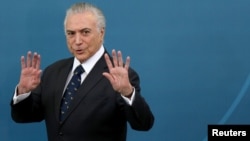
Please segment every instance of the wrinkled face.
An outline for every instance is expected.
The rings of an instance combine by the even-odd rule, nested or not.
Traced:
[[[69,51],[78,59],[81,63],[85,61],[98,51],[99,47],[100,48],[103,41],[104,35],[104,29],[102,29],[98,30],[96,17],[90,12],[85,12],[83,13],[73,14],[68,16],[66,20],[65,26],[66,34],[66,38]]]

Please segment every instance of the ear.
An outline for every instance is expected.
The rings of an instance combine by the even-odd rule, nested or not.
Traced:
[[[104,38],[105,32],[105,28],[103,27],[100,32],[101,33],[101,37]]]
[[[100,31],[100,38],[103,43],[104,40],[105,32],[105,28],[103,27]]]

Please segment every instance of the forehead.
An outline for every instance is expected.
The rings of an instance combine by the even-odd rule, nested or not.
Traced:
[[[97,20],[94,14],[90,12],[85,12],[81,13],[77,13],[68,15],[66,21],[66,26],[65,24],[66,29],[75,30],[85,28],[91,28],[96,27]]]

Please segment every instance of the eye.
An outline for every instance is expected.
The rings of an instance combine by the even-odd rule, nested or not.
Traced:
[[[67,36],[72,36],[76,33],[72,31],[68,31],[66,32]]]
[[[86,34],[90,33],[90,31],[84,31],[84,34]]]
[[[81,31],[82,35],[86,35],[85,36],[89,34],[90,34],[90,30],[86,29],[85,29]]]

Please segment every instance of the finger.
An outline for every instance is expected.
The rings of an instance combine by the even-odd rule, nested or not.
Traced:
[[[122,67],[123,66],[123,62],[122,55],[121,51],[118,51],[117,55],[118,53],[117,57],[118,55],[118,66]]]
[[[110,82],[112,85],[114,82],[114,80],[112,76],[108,73],[107,72],[103,72],[103,76],[105,76]]]
[[[35,75],[34,79],[38,80],[36,81],[40,80],[41,75],[42,71],[43,70],[37,70],[39,71],[35,71]]]
[[[36,69],[40,69],[41,59],[41,57],[38,53],[37,58]]]
[[[126,59],[125,68],[125,69],[129,70],[128,69],[130,65],[130,59],[129,55]]]
[[[104,58],[105,56],[105,60],[109,70],[112,69],[113,66],[111,61],[107,53],[105,53]]]
[[[37,53],[35,52],[33,56],[33,59],[31,60],[32,62],[32,64],[31,64],[33,68],[36,68],[37,61],[38,57],[37,59]]]
[[[21,67],[22,69],[26,68],[25,60],[24,56],[21,56]]]
[[[114,66],[114,67],[118,66],[117,57],[116,52],[113,48],[112,53],[113,60]]]
[[[27,58],[26,65],[27,67],[31,67],[31,62],[32,64],[31,59],[32,57],[31,52],[32,51],[28,51],[27,56],[26,60]]]

